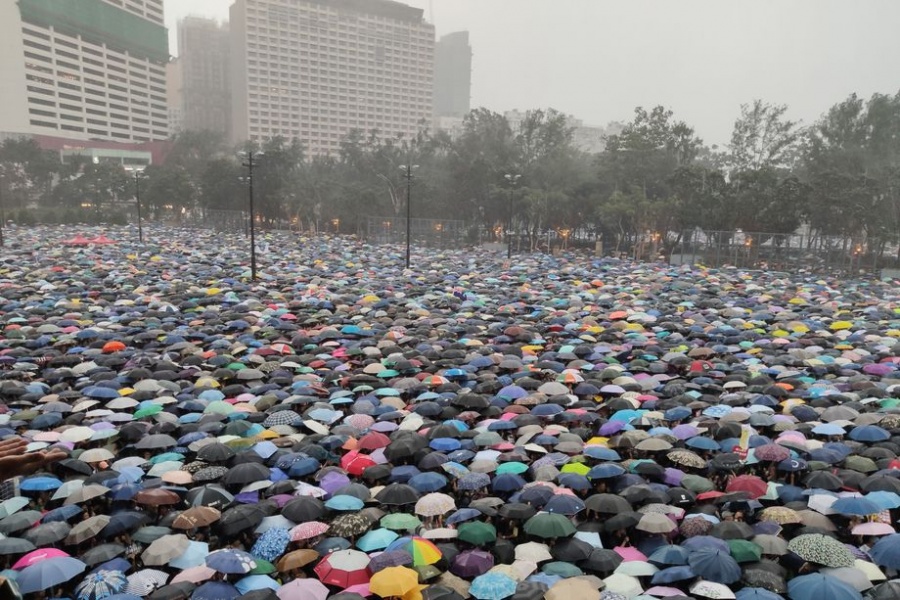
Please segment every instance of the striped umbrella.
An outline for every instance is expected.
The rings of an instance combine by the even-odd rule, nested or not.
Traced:
[[[75,592],[78,600],[100,600],[109,596],[123,592],[128,585],[128,581],[124,573],[120,571],[103,570],[99,570],[92,573],[77,586]]]

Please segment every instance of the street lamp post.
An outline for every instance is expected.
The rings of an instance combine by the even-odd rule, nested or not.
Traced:
[[[407,269],[410,269],[411,259],[411,185],[413,177],[412,170],[419,166],[408,163],[399,167],[405,171],[404,176],[407,182],[406,207],[406,241],[405,264]]]
[[[250,239],[251,280],[257,280],[257,266],[255,236],[255,217],[253,171],[254,165],[254,151],[249,151],[241,154],[247,156],[247,162],[241,164],[249,169],[247,178],[249,194],[249,215],[250,221],[249,225]],[[257,159],[264,153],[256,152],[255,154]]]
[[[126,169],[132,172],[133,174],[135,185],[135,196],[137,215],[137,221],[139,236],[139,242],[143,244],[142,219],[142,210],[140,198],[140,179],[143,175],[143,168],[135,167],[127,167]]]
[[[511,259],[512,249],[512,225],[513,203],[513,196],[512,189],[515,189],[517,183],[521,176],[521,174],[505,174],[504,177],[510,184],[512,188],[508,194],[507,227],[506,236],[507,234],[507,259]]]

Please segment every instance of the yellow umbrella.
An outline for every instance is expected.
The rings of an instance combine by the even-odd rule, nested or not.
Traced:
[[[400,596],[404,596],[418,588],[418,573],[414,570],[404,567],[388,567],[374,574],[369,583],[369,588],[371,592],[382,597]]]

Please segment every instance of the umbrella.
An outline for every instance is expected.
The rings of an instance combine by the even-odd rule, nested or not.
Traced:
[[[400,538],[390,544],[387,548],[388,551],[402,550],[408,553],[412,557],[414,566],[421,566],[434,564],[440,560],[442,556],[441,550],[431,541],[420,537],[413,537],[409,538]]]
[[[516,593],[517,583],[515,579],[501,573],[489,572],[474,578],[468,592],[475,598],[479,600],[502,600]]]
[[[150,569],[144,569],[128,576],[128,584],[126,589],[127,593],[142,596],[146,596],[167,583],[168,577],[166,573],[158,570]]]
[[[497,532],[495,526],[479,521],[462,523],[458,528],[458,540],[466,542],[475,546],[482,546],[494,543],[497,539]]]
[[[873,562],[880,566],[895,569],[900,569],[900,534],[892,534],[881,538],[872,547],[869,552]]]
[[[456,575],[467,578],[472,578],[485,573],[493,567],[494,563],[494,558],[490,553],[480,550],[469,550],[459,554],[453,559],[451,567],[451,572]]]
[[[692,595],[706,598],[719,599],[734,599],[736,596],[728,587],[722,584],[710,581],[699,580],[690,586],[689,590]]]
[[[235,586],[222,581],[210,581],[201,585],[194,590],[191,596],[191,600],[233,600],[242,594]]]
[[[41,561],[22,570],[15,579],[21,594],[28,594],[43,591],[65,583],[69,581],[84,571],[86,566],[82,561],[69,557],[58,557]]]
[[[788,593],[791,600],[862,600],[861,594],[850,585],[834,577],[817,573],[797,577],[788,582]]]
[[[457,510],[455,501],[452,496],[443,493],[433,492],[423,496],[415,503],[415,514],[427,517],[439,516]]]
[[[414,570],[404,567],[389,567],[374,574],[369,583],[369,588],[371,592],[381,597],[404,596],[411,591],[416,589],[418,585],[418,573]]]
[[[172,528],[177,529],[188,530],[208,526],[218,521],[221,516],[221,512],[215,508],[207,506],[194,506],[180,513],[172,523]]]
[[[576,529],[572,522],[566,516],[553,513],[542,513],[537,514],[525,522],[524,528],[525,532],[531,535],[545,539],[568,537],[574,534]]]
[[[724,584],[730,584],[740,580],[742,572],[740,566],[730,554],[714,548],[704,548],[691,552],[688,558],[688,565],[695,574],[707,580]]]
[[[144,551],[141,556],[143,564],[147,566],[160,566],[165,565],[174,559],[182,555],[190,547],[190,542],[186,536],[182,534],[165,535],[153,541]]]
[[[78,585],[75,590],[77,600],[101,600],[110,596],[123,592],[127,586],[128,581],[124,573],[119,571],[99,570],[92,573],[80,583]]]
[[[359,513],[346,513],[340,515],[333,520],[330,526],[329,530],[332,535],[342,537],[355,537],[363,534],[368,531],[372,524],[372,521],[364,515]]]
[[[788,549],[806,561],[833,568],[854,567],[854,559],[848,548],[834,538],[820,534],[804,534],[791,539],[788,544]]]
[[[301,568],[316,561],[320,556],[318,552],[310,549],[301,549],[285,554],[282,558],[278,560],[277,567],[279,571],[284,572],[290,571]]]
[[[324,558],[314,569],[316,574],[323,583],[343,588],[369,582],[369,575],[367,568],[370,562],[370,558],[362,552],[355,550],[342,550],[333,553]]]
[[[257,565],[256,560],[249,553],[234,549],[221,549],[210,553],[205,560],[205,564],[209,567],[221,573],[230,574],[243,574],[248,573],[254,569]]]

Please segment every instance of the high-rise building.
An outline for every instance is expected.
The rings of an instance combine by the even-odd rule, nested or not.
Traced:
[[[467,31],[461,31],[448,34],[440,38],[435,47],[434,90],[435,117],[463,117],[469,112],[470,106],[472,51],[469,41],[469,35]]]
[[[0,6],[0,133],[51,136],[81,140],[91,139],[124,142],[136,142],[168,138],[165,64],[168,60],[168,44],[163,15],[163,0],[3,0]]]
[[[434,26],[424,21],[422,10],[388,0],[236,0],[231,9],[230,27],[232,35],[232,139],[236,142],[247,139],[260,140],[276,136],[299,139],[312,155],[338,151],[341,138],[353,129],[378,130],[384,137],[413,136],[420,125],[431,126],[433,107]]]
[[[216,20],[196,17],[188,17],[178,22],[178,56],[169,66],[169,115],[181,130],[207,130],[220,133],[227,137],[231,119],[230,106],[231,87],[230,82],[230,38],[227,25],[221,25]]]

